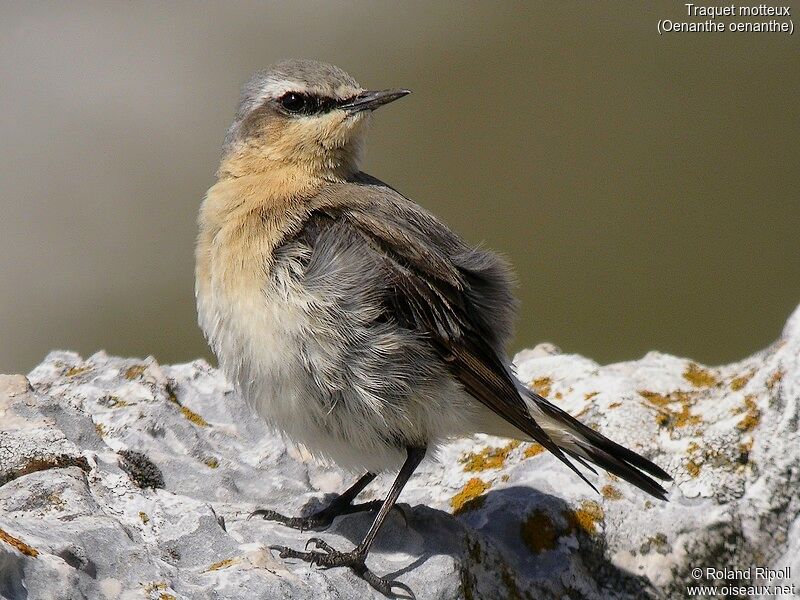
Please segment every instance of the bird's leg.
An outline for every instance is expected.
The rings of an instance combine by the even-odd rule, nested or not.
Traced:
[[[339,552],[319,538],[310,538],[306,545],[306,551],[295,550],[284,546],[270,546],[270,549],[279,551],[281,558],[297,558],[324,568],[339,567],[345,566],[350,568],[360,577],[369,583],[377,590],[387,596],[395,596],[394,589],[402,590],[414,599],[413,591],[404,584],[379,577],[370,571],[365,564],[365,560],[376,535],[399,496],[404,486],[425,455],[426,448],[408,448],[406,460],[397,476],[372,525],[361,543],[349,552]],[[309,544],[313,544],[316,550],[307,551]]]
[[[326,507],[310,515],[302,517],[288,517],[270,509],[259,509],[250,514],[248,518],[259,517],[264,519],[278,522],[289,527],[303,531],[309,529],[324,528],[329,526],[336,516],[374,509],[381,505],[380,501],[375,501],[358,504],[353,504],[353,501],[366,486],[375,479],[376,475],[368,472],[343,493],[337,497]]]

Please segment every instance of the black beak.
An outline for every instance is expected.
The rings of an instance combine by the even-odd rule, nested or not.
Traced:
[[[339,106],[340,108],[352,113],[355,113],[367,110],[371,111],[383,105],[390,103],[411,93],[411,91],[406,89],[390,89],[392,90],[369,91],[362,92]]]

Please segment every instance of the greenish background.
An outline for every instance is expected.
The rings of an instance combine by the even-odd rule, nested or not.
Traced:
[[[772,342],[800,298],[800,142],[800,51],[797,34],[656,34],[658,18],[682,19],[683,2],[403,3],[2,2],[0,14],[0,372],[27,371],[52,348],[155,356],[161,361],[184,361],[209,353],[194,321],[193,262],[196,211],[206,189],[212,184],[222,138],[234,110],[240,84],[255,70],[283,57],[317,57],[340,65],[369,87],[410,87],[415,94],[377,113],[364,168],[437,213],[469,239],[506,253],[517,267],[523,304],[515,349],[546,340],[604,362],[635,358],[653,348],[716,364],[742,357]]]

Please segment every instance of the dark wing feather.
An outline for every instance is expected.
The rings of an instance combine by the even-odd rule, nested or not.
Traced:
[[[515,304],[510,288],[510,278],[502,260],[491,253],[471,248],[434,217],[387,186],[362,173],[353,183],[328,186],[320,195],[317,210],[338,222],[348,222],[381,257],[388,284],[384,297],[386,317],[404,328],[422,333],[454,377],[468,393],[556,456],[590,486],[595,488],[568,458],[567,454],[593,472],[586,459],[622,477],[656,497],[664,498],[666,491],[641,471],[668,480],[670,476],[648,460],[602,436],[532,392],[526,393],[541,413],[577,434],[575,444],[560,447],[535,420],[518,387],[518,383],[504,360],[503,346],[510,336]]]
[[[367,241],[383,257],[390,287],[387,291],[386,309],[389,317],[405,328],[423,332],[446,366],[468,393],[555,455],[588,484],[594,487],[532,417],[496,347],[504,340],[499,339],[505,325],[475,312],[480,310],[470,298],[471,285],[478,287],[482,268],[490,267],[503,268],[500,259],[488,253],[471,249],[436,219],[392,190],[369,183],[369,189],[360,188],[359,200],[372,195],[372,202],[361,204],[355,198],[341,206],[320,209],[330,217],[351,223]],[[474,271],[455,265],[453,256],[470,257],[479,266]],[[513,307],[514,301],[509,292],[506,298],[499,298]],[[351,191],[339,188],[339,194]],[[497,282],[487,282],[489,288]]]

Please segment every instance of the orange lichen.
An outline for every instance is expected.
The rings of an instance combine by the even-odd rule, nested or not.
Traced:
[[[212,564],[204,572],[208,572],[217,571],[226,568],[238,562],[238,558],[228,558]]]
[[[543,452],[545,449],[540,443],[533,442],[524,450],[523,455],[526,458],[531,458]]]
[[[158,593],[158,600],[176,600],[175,596],[166,592],[168,588],[167,584],[162,582],[155,582],[145,585],[144,589],[145,593],[149,597],[154,593]]]
[[[688,404],[682,404],[680,412],[674,414],[674,428],[680,428],[689,425],[696,425],[702,422],[699,416],[691,414],[691,412]]]
[[[182,414],[186,418],[191,422],[199,426],[204,427],[210,426],[204,418],[187,407],[181,404],[175,391],[175,387],[172,382],[168,382],[165,387],[165,390],[170,401],[179,406]]]
[[[82,366],[78,366],[69,368],[65,373],[65,377],[74,377],[89,371],[91,367],[87,365]]]
[[[539,554],[545,551],[554,549],[557,544],[558,536],[555,525],[548,515],[544,511],[537,509],[532,512],[523,522],[521,526],[521,536],[526,546],[534,553]]]
[[[730,383],[730,389],[733,391],[738,391],[745,387],[752,377],[754,373],[752,371],[744,375],[738,376],[732,379]]]
[[[769,390],[772,390],[775,385],[779,383],[782,379],[784,375],[783,370],[778,369],[773,372],[767,380],[766,385]]]
[[[453,514],[458,515],[469,510],[473,510],[481,507],[485,501],[484,493],[491,487],[491,484],[485,482],[479,478],[473,478],[468,481],[456,495],[452,497],[450,503],[453,510]]]
[[[144,365],[135,365],[125,370],[124,377],[129,380],[133,380],[138,378],[142,376],[145,371],[147,367]]]
[[[185,406],[180,407],[181,412],[188,420],[197,425],[203,427],[207,427],[208,423],[201,416]]]
[[[581,531],[591,535],[596,533],[597,529],[597,524],[603,520],[605,516],[603,509],[598,503],[590,500],[583,500],[581,508],[574,510],[568,510],[562,511],[562,515],[564,516],[571,531],[577,532]]]
[[[612,500],[618,500],[622,498],[622,494],[619,489],[614,486],[610,485],[604,485],[601,490],[602,495],[607,499]]]
[[[510,452],[519,446],[521,442],[513,440],[505,446],[501,447],[487,447],[476,453],[472,452],[461,458],[460,461],[464,466],[464,472],[476,472],[494,468],[499,468],[503,466]]]
[[[124,407],[129,406],[129,402],[114,395],[108,395],[99,399],[99,403],[106,406],[110,408],[120,408]]]
[[[549,396],[551,389],[552,383],[552,379],[549,377],[541,377],[532,381],[530,385],[538,394],[546,398]]]
[[[676,428],[680,428],[690,425],[696,425],[702,422],[700,417],[691,413],[691,406],[693,402],[693,397],[692,393],[677,391],[666,395],[641,389],[638,393],[653,405],[660,409],[656,416],[656,421],[659,426],[666,427],[671,431]],[[680,403],[680,410],[669,408],[672,403]]]
[[[674,392],[666,395],[646,390],[640,390],[638,393],[647,400],[647,401],[656,406],[665,406],[675,402],[679,402],[686,398],[688,398],[689,394],[685,392]]]
[[[744,410],[745,414],[736,426],[742,432],[747,432],[751,431],[760,423],[761,413],[755,401],[755,397],[751,395],[744,398],[745,406]]]
[[[0,529],[0,541],[4,542],[14,547],[23,554],[34,558],[38,556],[39,552],[28,544],[6,532],[2,529]]]
[[[690,363],[683,374],[683,378],[690,382],[694,387],[703,388],[712,387],[718,385],[719,382],[716,376],[710,371],[701,367],[696,363]]]

